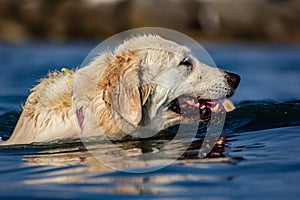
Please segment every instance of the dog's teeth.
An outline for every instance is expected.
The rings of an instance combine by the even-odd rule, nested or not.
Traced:
[[[220,106],[221,105],[217,104],[213,107],[211,107],[211,110],[214,112],[219,112],[220,110]]]
[[[219,104],[216,104],[215,108],[214,106],[215,111],[218,111],[220,108]]]
[[[207,106],[203,105],[199,108],[202,109],[203,109]]]

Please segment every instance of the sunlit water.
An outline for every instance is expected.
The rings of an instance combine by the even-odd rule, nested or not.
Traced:
[[[242,81],[233,100],[237,104],[237,109],[228,114],[222,134],[213,150],[205,159],[201,159],[198,152],[203,138],[203,131],[199,128],[199,133],[190,147],[175,163],[159,170],[147,173],[128,173],[114,170],[104,165],[92,156],[78,140],[59,141],[51,143],[43,143],[32,145],[20,145],[0,148],[0,199],[103,199],[107,198],[116,199],[153,199],[157,197],[168,199],[276,199],[297,199],[300,194],[299,186],[300,174],[300,87],[300,46],[282,45],[252,44],[211,44],[205,46],[217,65],[225,69],[241,74]],[[41,77],[51,70],[58,70],[62,67],[72,67],[79,66],[87,54],[96,44],[83,44],[74,43],[65,45],[43,44],[36,44],[17,46],[1,44],[0,49],[0,136],[5,140],[10,136],[21,112],[21,106],[25,101],[31,87],[36,84],[35,80]],[[168,143],[169,138],[157,138],[152,140],[118,142],[118,146],[128,150],[140,149],[144,152]],[[146,164],[133,162],[123,166],[133,170],[146,169]],[[105,144],[94,147],[98,152],[111,152],[111,147]],[[169,148],[170,154],[181,146],[174,144],[174,148]],[[159,166],[162,160],[153,160],[154,165]],[[189,125],[185,127],[189,135]]]

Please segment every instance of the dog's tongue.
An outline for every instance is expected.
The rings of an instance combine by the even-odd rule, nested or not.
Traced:
[[[181,104],[180,107],[186,107],[186,104],[192,107],[199,109],[203,109],[207,107],[208,108],[213,112],[215,112],[226,111],[226,110],[221,102],[215,102],[206,100],[202,100],[198,101],[197,99],[194,99],[186,97],[185,98],[181,98],[181,102],[184,102],[184,104]]]
[[[206,103],[206,107],[210,108],[212,112],[216,112],[214,113],[220,112],[222,111],[227,112],[225,108],[221,102],[215,102],[207,101]]]

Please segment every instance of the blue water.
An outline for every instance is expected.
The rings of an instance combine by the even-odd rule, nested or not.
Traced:
[[[221,138],[221,144],[215,147],[211,154],[204,159],[197,158],[197,148],[201,142],[201,134],[195,142],[180,159],[171,165],[153,172],[137,174],[111,170],[104,167],[87,152],[79,141],[66,141],[62,143],[48,144],[23,145],[4,148],[0,148],[0,199],[139,199],[153,199],[158,197],[166,199],[299,199],[300,193],[300,89],[300,45],[232,43],[206,44],[204,46],[219,67],[241,74],[242,80],[236,94],[232,99],[237,104],[237,109],[228,114]],[[53,70],[59,70],[63,67],[73,67],[80,66],[85,57],[97,43],[76,43],[60,44],[36,43],[38,44],[14,45],[0,44],[0,136],[6,140],[10,135],[21,111],[21,107],[29,93],[29,89],[36,84],[36,80]],[[146,144],[152,147],[159,143],[168,142],[164,139],[159,140],[149,140]],[[131,141],[120,144],[128,148],[134,143]],[[108,147],[104,146],[98,150],[108,151]],[[133,162],[131,168],[136,167]],[[140,143],[136,140],[134,144]]]

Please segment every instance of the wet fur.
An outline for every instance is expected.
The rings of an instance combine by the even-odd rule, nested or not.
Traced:
[[[119,138],[141,126],[148,127],[152,130],[160,130],[185,120],[180,116],[167,110],[167,104],[173,99],[183,94],[196,95],[204,99],[219,99],[233,95],[234,89],[227,83],[226,72],[206,65],[191,56],[188,49],[173,42],[163,39],[158,36],[147,35],[135,37],[121,44],[114,52],[101,54],[85,67],[76,71],[71,75],[67,73],[54,72],[42,79],[39,84],[32,89],[16,127],[10,139],[3,144],[22,144],[48,141],[65,138],[76,137],[80,134],[84,136],[96,135],[100,132],[105,134],[110,138]],[[187,55],[193,60],[192,69],[177,64]],[[83,130],[79,127],[76,112],[80,109],[84,117]]]

